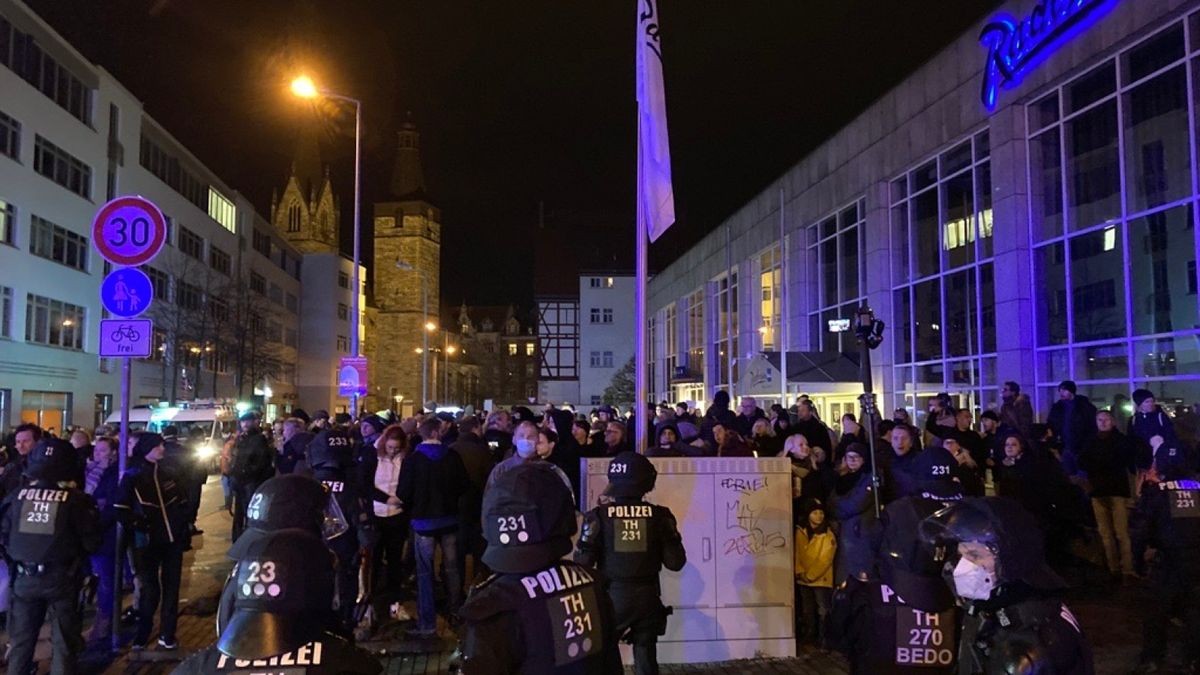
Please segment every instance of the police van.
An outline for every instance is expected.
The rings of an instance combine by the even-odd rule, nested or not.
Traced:
[[[166,403],[134,406],[129,411],[130,430],[148,430],[160,434],[168,425],[177,428],[177,439],[182,443],[187,443],[196,429],[201,429],[200,441],[194,445],[195,459],[207,466],[211,472],[217,467],[221,450],[227,437],[236,432],[238,411],[235,402],[209,399],[191,401],[181,401],[172,406]],[[116,426],[120,425],[120,413],[116,412],[107,418],[106,423]]]

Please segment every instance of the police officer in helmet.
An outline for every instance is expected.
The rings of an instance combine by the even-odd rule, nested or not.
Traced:
[[[10,570],[12,589],[8,628],[11,644],[8,672],[23,675],[33,671],[34,648],[48,609],[51,613],[53,656],[52,673],[75,673],[78,654],[83,650],[82,624],[78,596],[88,568],[88,555],[99,548],[101,537],[97,505],[73,481],[78,469],[74,447],[64,440],[47,436],[33,449],[25,472],[26,482],[8,496],[0,507],[0,543]]]
[[[877,560],[877,573],[864,581],[850,576],[835,594],[830,626],[834,642],[850,661],[852,674],[934,675],[955,673],[959,614],[954,597],[942,577],[946,548],[930,546],[917,536],[923,519],[963,499],[960,485],[950,477],[954,458],[943,448],[929,448],[918,461],[918,493],[890,502],[883,514],[883,532]]]
[[[356,622],[354,614],[359,588],[358,573],[360,548],[370,545],[373,531],[356,473],[354,442],[349,433],[340,429],[328,429],[320,431],[307,449],[307,461],[313,472],[313,478],[321,483],[331,499],[336,501],[350,528],[347,532],[327,540],[327,544],[337,557],[337,585],[338,613],[345,629],[352,632]]]
[[[333,557],[319,537],[302,529],[282,529],[263,534],[246,547],[234,580],[234,612],[215,645],[192,656],[173,671],[176,675],[207,675],[215,673],[305,673],[313,675],[373,675],[383,670],[377,660],[340,637],[326,631],[321,622],[312,619],[332,605],[334,578]]]
[[[1149,607],[1143,622],[1143,646],[1138,665],[1132,672],[1141,673],[1162,672],[1167,650],[1168,623],[1172,607],[1181,609],[1184,623],[1186,672],[1195,673],[1200,669],[1200,643],[1195,634],[1200,627],[1200,484],[1183,451],[1173,442],[1159,439],[1154,450],[1153,471],[1142,488],[1140,497],[1130,519],[1130,531],[1135,567],[1139,573],[1146,575],[1154,602]]]
[[[622,672],[610,602],[604,592],[600,573],[562,558],[572,550],[571,537],[577,531],[572,493],[547,462],[526,462],[502,474],[484,494],[482,517],[487,549],[481,558],[495,574],[474,588],[459,612],[464,622],[462,671],[465,675],[548,674],[602,674]]]
[[[921,522],[921,538],[933,545],[946,547],[947,561],[942,570],[965,611],[958,658],[960,673],[1054,673],[1058,675],[1092,675],[1094,668],[1092,651],[1076,619],[1061,598],[1066,583],[1045,564],[1043,537],[1034,518],[1018,502],[1002,497],[967,498],[935,513]]]
[[[609,483],[605,493],[610,499],[609,503],[599,505],[587,513],[575,555],[576,561],[599,569],[609,581],[608,593],[614,605],[617,635],[633,645],[635,671],[640,675],[655,675],[658,671],[656,648],[657,638],[665,633],[667,617],[671,611],[662,605],[659,576],[662,566],[677,572],[686,564],[686,555],[674,516],[668,508],[646,502],[643,497],[654,488],[658,471],[646,456],[626,450],[613,458],[607,472]]]

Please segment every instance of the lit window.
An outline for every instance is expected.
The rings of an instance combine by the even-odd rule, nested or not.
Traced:
[[[211,218],[220,224],[226,229],[231,232],[236,233],[236,208],[234,204],[210,186],[208,198],[208,213]]]
[[[531,358],[534,354],[535,347],[534,343],[530,342],[531,343],[526,343],[525,348],[525,355]]]
[[[605,280],[605,287],[608,288],[613,288],[614,284],[614,280],[613,277],[607,277]]]
[[[1115,248],[1116,240],[1116,231],[1115,226],[1111,226],[1104,229],[1103,234],[1103,251],[1110,251]]]
[[[16,208],[13,204],[0,198],[0,243],[13,245],[15,241],[16,217]]]
[[[508,343],[508,352],[510,356],[516,356],[518,352],[518,348],[516,343]]]

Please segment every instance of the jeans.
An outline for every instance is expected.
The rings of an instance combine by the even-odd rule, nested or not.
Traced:
[[[112,611],[115,588],[115,551],[113,546],[107,544],[90,557],[90,565],[92,572],[98,579],[96,594],[96,623],[107,626],[112,618]],[[108,536],[114,536],[111,532]]]
[[[447,586],[448,598],[448,614],[456,611],[461,603],[462,597],[462,584],[458,571],[457,529],[438,534],[425,534],[415,533],[418,592],[418,621],[417,629],[421,631],[432,631],[436,629],[436,609],[433,582],[433,562],[435,545],[440,545],[442,549],[443,578]]]
[[[224,499],[224,507],[226,510],[230,509],[232,505],[233,489],[233,482],[231,477],[223,473],[220,477],[220,481]]]
[[[404,547],[409,531],[409,524],[407,515],[401,514],[389,517],[377,517],[373,520],[380,536],[373,552],[374,604],[380,608],[402,599],[402,589],[406,576],[406,570],[404,562]]]
[[[1091,502],[1101,538],[1109,571],[1114,574],[1121,573],[1128,575],[1134,574],[1128,526],[1128,509],[1129,499],[1124,497],[1110,496],[1108,497],[1092,497]]]
[[[168,642],[174,642],[177,622],[183,551],[183,543],[178,542],[152,544],[142,549],[136,576],[141,580],[141,592],[138,604],[138,623],[134,644],[145,644],[149,639],[153,627],[154,615],[161,602],[160,638]]]

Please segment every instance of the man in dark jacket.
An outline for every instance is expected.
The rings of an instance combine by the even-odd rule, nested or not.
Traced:
[[[797,420],[790,433],[798,433],[804,435],[810,448],[820,447],[824,450],[826,458],[833,458],[833,445],[829,428],[817,417],[811,400],[803,399],[797,403]]]
[[[751,396],[746,396],[741,399],[739,406],[739,410],[735,422],[735,430],[745,438],[750,438],[753,434],[753,424],[758,419],[766,417],[765,413],[757,406],[757,400]]]
[[[433,583],[434,547],[439,544],[442,548],[443,576],[447,589],[450,615],[461,605],[463,587],[458,571],[458,532],[460,524],[460,496],[469,489],[470,482],[460,456],[440,443],[441,421],[430,416],[420,424],[418,431],[422,441],[403,463],[399,476],[397,494],[410,517],[415,538],[418,590],[418,621],[414,636],[425,639],[436,636],[436,612]]]
[[[241,430],[236,442],[231,469],[234,491],[235,507],[232,528],[232,538],[235,542],[245,527],[249,500],[260,484],[274,475],[274,458],[275,452],[259,427],[259,418],[256,412],[251,411],[242,415],[239,419]]]
[[[301,418],[293,417],[284,421],[282,433],[283,447],[275,463],[279,474],[287,474],[297,470],[309,471],[309,467],[301,464],[305,459],[305,452],[314,435],[306,430],[307,425]]]
[[[1121,574],[1134,575],[1128,523],[1130,480],[1135,468],[1135,451],[1128,438],[1116,429],[1112,413],[1104,409],[1096,414],[1097,433],[1087,444],[1079,457],[1079,467],[1087,474],[1091,489],[1090,495],[1092,507],[1104,548],[1109,573],[1118,580]]]
[[[1137,466],[1141,469],[1149,468],[1152,456],[1153,438],[1157,436],[1168,445],[1177,445],[1177,440],[1172,420],[1157,404],[1155,397],[1148,389],[1137,389],[1132,394],[1135,412],[1128,425],[1128,436],[1137,446]],[[1181,448],[1188,456],[1192,448]]]
[[[1034,423],[1032,407],[1028,397],[1021,393],[1020,385],[1014,381],[1006,381],[1001,391],[1002,402],[999,414],[1000,419],[1009,427],[1027,436],[1030,434],[1032,424]]]
[[[28,464],[28,459],[33,449],[41,439],[43,435],[41,428],[34,424],[26,423],[18,426],[14,433],[14,444],[16,451],[15,456],[9,456],[0,476],[0,500],[4,499],[8,494],[20,487],[24,481],[24,474]]]
[[[1095,422],[1096,408],[1086,396],[1077,395],[1077,386],[1073,381],[1068,380],[1061,382],[1058,389],[1059,399],[1052,406],[1047,419],[1048,424],[1056,436],[1061,439],[1064,455],[1070,454],[1070,458],[1064,456],[1064,463],[1073,463],[1086,443],[1095,432]]]
[[[700,430],[700,438],[710,446],[715,447],[715,441],[713,431],[714,426],[721,425],[728,429],[734,429],[736,425],[736,416],[730,409],[730,396],[725,390],[718,390],[714,395],[713,401],[701,421]]]
[[[469,480],[469,487],[460,498],[460,510],[461,522],[459,534],[459,551],[458,562],[460,575],[465,578],[466,557],[470,555],[475,562],[475,578],[484,578],[488,575],[482,569],[481,557],[486,546],[481,527],[482,498],[489,474],[495,465],[492,453],[479,434],[479,420],[474,417],[465,417],[460,421],[458,439],[449,447],[461,460]]]

